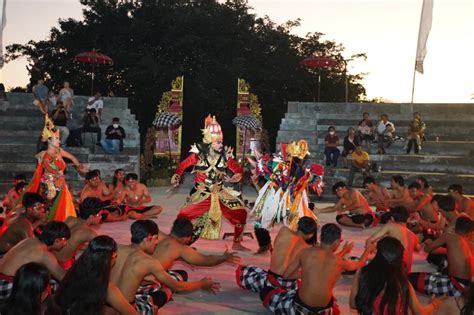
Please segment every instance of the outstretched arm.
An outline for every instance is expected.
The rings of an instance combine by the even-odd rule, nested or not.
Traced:
[[[237,253],[225,251],[222,255],[204,255],[200,253],[192,248],[188,246],[183,246],[181,253],[181,258],[189,264],[196,266],[215,266],[226,262],[233,263],[240,263],[240,257],[235,254]]]

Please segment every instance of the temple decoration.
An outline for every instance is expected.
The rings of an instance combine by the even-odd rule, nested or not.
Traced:
[[[166,126],[154,124],[155,126],[155,143],[154,152],[155,156],[166,156],[176,161],[180,161],[181,149],[181,141],[182,131],[181,122],[183,118],[183,98],[184,76],[178,76],[171,84],[171,90],[164,92],[158,105],[155,117],[155,121],[161,117],[165,116],[170,117],[176,117],[180,123],[178,124],[173,123],[170,118],[170,124]]]
[[[258,120],[261,127],[262,119],[261,106],[260,106],[257,95],[250,93],[250,85],[244,79],[238,79],[237,104],[237,117],[244,116]],[[246,128],[241,125],[236,125],[236,156],[238,160],[243,160],[244,155],[252,155],[254,149],[260,150],[260,136],[261,128]]]

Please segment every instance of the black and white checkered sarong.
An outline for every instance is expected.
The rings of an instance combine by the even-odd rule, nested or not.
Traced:
[[[298,286],[298,280],[293,280],[285,279],[281,276],[270,271],[266,271],[258,267],[252,266],[239,266],[236,270],[236,279],[237,285],[241,287],[258,293],[265,287],[271,286],[276,287],[281,287],[290,290],[297,290]]]
[[[418,273],[410,273],[409,276],[410,281],[417,291],[430,295],[442,296],[444,295],[458,297],[462,296],[467,286],[469,281],[455,278],[455,277],[440,273],[427,273],[422,272]]]
[[[298,290],[286,290],[282,288],[273,288],[273,290],[269,290],[267,294],[261,297],[263,300],[263,305],[275,315],[341,315],[340,311],[336,303],[332,299],[330,304],[326,307],[320,308],[316,308],[305,305],[298,299]],[[270,289],[268,286],[265,290]]]
[[[12,292],[13,286],[13,278],[12,276],[8,276],[0,273],[0,302],[4,302],[8,299]]]
[[[151,296],[147,294],[138,294],[138,292],[135,296],[134,302],[134,306],[138,313],[142,315],[154,315],[154,308],[153,300]]]

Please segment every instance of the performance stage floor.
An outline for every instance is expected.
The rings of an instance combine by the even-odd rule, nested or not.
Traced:
[[[198,280],[204,277],[211,277],[221,285],[221,291],[215,295],[201,291],[185,294],[176,294],[173,300],[160,310],[160,314],[269,314],[262,305],[258,295],[252,292],[242,289],[235,284],[235,265],[225,264],[215,267],[202,267],[196,268],[180,262],[174,265],[174,269],[184,269],[188,271],[190,281]],[[150,189],[155,204],[163,205],[164,211],[155,219],[161,231],[168,233],[179,209],[183,204],[190,189],[190,185],[185,185],[172,194],[165,194],[168,187]],[[97,232],[112,236],[119,244],[130,244],[130,234],[129,229],[133,221],[127,221],[102,224]],[[335,287],[334,293],[343,314],[357,314],[349,309],[348,300],[353,276],[342,276]],[[250,248],[252,252],[241,253],[241,264],[258,266],[267,269],[269,265],[270,256],[253,256],[258,247],[256,240],[245,237],[243,244]],[[362,253],[366,238],[378,228],[360,230],[343,227],[342,239],[356,242],[352,254],[358,256]],[[207,254],[222,254],[227,246],[231,249],[232,241],[229,237],[225,241],[221,239],[215,241],[199,240],[193,245],[201,252]],[[434,270],[425,261],[425,253],[415,253],[413,271],[430,271]],[[335,222],[335,214],[322,214],[319,218],[322,224]],[[256,192],[251,188],[244,188],[244,198],[253,201],[256,197]],[[222,232],[233,232],[233,227],[223,218]],[[249,218],[246,230],[253,231],[253,218]],[[276,235],[278,228],[274,228],[271,233],[273,240]],[[329,204],[319,203],[316,207],[323,207]],[[427,298],[420,298],[424,302]]]

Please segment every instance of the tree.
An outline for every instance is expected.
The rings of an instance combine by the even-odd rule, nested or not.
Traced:
[[[202,126],[204,117],[209,113],[216,114],[225,132],[226,143],[233,144],[236,131],[230,122],[236,113],[236,82],[238,77],[244,78],[252,85],[252,92],[258,95],[263,109],[264,126],[269,130],[270,139],[274,142],[280,121],[286,111],[287,100],[313,101],[317,74],[299,65],[302,59],[315,53],[342,61],[343,46],[334,42],[321,40],[322,33],[310,33],[304,38],[292,34],[291,30],[299,25],[299,21],[290,21],[282,25],[277,25],[267,16],[261,18],[249,13],[249,7],[245,0],[229,0],[223,3],[212,0],[152,0],[130,1],[108,0],[80,0],[84,7],[84,21],[77,21],[72,19],[60,20],[58,28],[52,28],[49,39],[20,45],[16,44],[7,47],[7,61],[25,55],[44,71],[49,86],[57,90],[65,79],[72,83],[76,93],[88,94],[90,86],[89,67],[74,62],[73,57],[81,51],[95,49],[112,57],[114,61],[113,67],[103,67],[96,72],[96,80],[101,91],[112,90],[116,96],[129,97],[129,104],[139,120],[141,133],[143,137],[152,121],[156,106],[163,92],[169,89],[169,82],[178,75],[185,75],[185,82],[183,151],[187,151],[190,143],[201,140],[198,131]],[[321,88],[321,101],[345,101],[345,75],[343,62],[339,62],[335,67],[321,71],[325,82]],[[361,82],[362,75],[349,75],[349,101],[357,101],[366,94]]]

